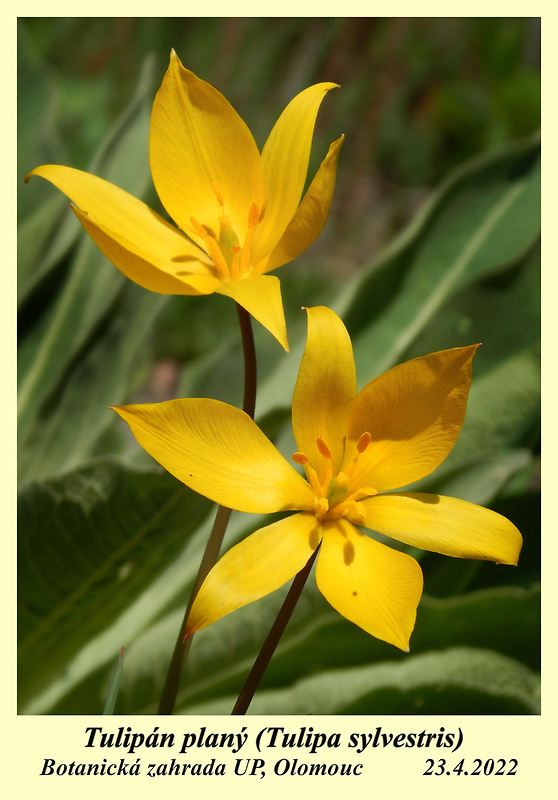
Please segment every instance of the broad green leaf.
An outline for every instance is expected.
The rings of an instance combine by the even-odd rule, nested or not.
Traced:
[[[49,395],[81,352],[95,336],[122,290],[126,280],[101,254],[86,235],[82,232],[75,257],[71,261],[68,274],[60,293],[48,309],[42,309],[38,323],[24,332],[19,363],[20,370],[18,404],[18,418],[22,435]],[[138,195],[144,192],[149,179],[149,167],[147,145],[150,105],[147,101],[146,83],[152,83],[144,75],[138,96],[134,98],[122,121],[117,124],[115,133],[104,147],[97,161],[101,175]],[[61,231],[62,242],[54,246],[56,260],[48,260],[47,266],[36,265],[37,274],[49,269],[68,247],[67,234]],[[71,226],[73,230],[72,237],[82,228],[74,218]],[[26,188],[32,192],[32,183]]]
[[[106,462],[89,466],[59,479],[30,485],[19,496],[19,553],[18,557],[19,611],[19,680],[20,702],[24,703],[60,673],[84,645],[104,631],[144,593],[148,594],[154,580],[191,541],[211,505],[165,473],[126,470],[117,464]],[[143,626],[153,611],[144,610]],[[120,640],[111,655],[128,642]],[[183,585],[192,577],[185,575]]]
[[[69,163],[64,153],[37,151],[33,148],[26,148],[18,176],[21,183],[19,193],[24,198],[30,198],[27,204],[22,203],[23,209],[29,205],[36,210],[31,213],[19,211],[18,236],[18,304],[23,307],[30,301],[69,253],[73,245],[86,235],[70,210],[68,199],[45,181],[35,178],[27,186],[23,185],[24,176],[41,163]],[[140,74],[136,92],[86,169],[139,196],[143,195],[150,184],[147,145],[149,111],[153,96],[153,59],[147,59]],[[32,101],[26,85],[20,88],[20,107],[26,108],[32,132],[42,127],[36,123],[41,110]],[[39,202],[30,202],[36,197]]]
[[[23,178],[32,168],[40,163],[50,163],[66,157],[65,149],[56,129],[56,112],[59,96],[59,88],[56,76],[32,44],[29,35],[23,26],[19,26],[17,46],[18,96],[17,118],[18,134],[17,162],[17,176],[18,216],[22,219],[31,215],[49,194],[46,185],[34,195],[25,190]]]
[[[491,589],[457,597],[439,600],[425,596],[421,601],[409,655],[399,653],[384,643],[375,640],[334,612],[313,586],[306,586],[296,612],[262,681],[262,689],[284,687],[307,675],[312,675],[331,668],[353,667],[382,662],[412,661],[428,651],[446,647],[465,646],[492,650],[521,662],[535,671],[540,667],[540,590],[536,588],[529,591],[513,588]],[[181,703],[188,714],[202,699],[239,692],[267,631],[263,618],[268,617],[267,626],[271,625],[281,598],[266,601],[267,608],[253,604],[215,625],[196,641]],[[235,642],[234,650],[230,650],[231,642]]]
[[[142,382],[153,358],[150,336],[154,322],[165,307],[166,297],[147,292],[130,282],[125,288],[120,299],[106,323],[104,332],[98,337],[93,348],[82,355],[63,383],[52,396],[44,413],[33,417],[26,438],[20,437],[18,465],[19,479],[22,484],[68,472],[95,457],[120,453],[126,449],[123,438],[125,430],[108,406],[128,401],[132,390]],[[110,431],[119,434],[106,441],[102,438]]]
[[[421,600],[410,656],[374,639],[339,616],[324,600],[311,579],[305,590],[262,683],[262,690],[287,686],[305,676],[331,669],[413,660],[424,653],[444,647],[487,648],[514,659],[535,671],[540,668],[540,588],[525,590],[513,587],[492,588],[452,598],[437,599],[426,596]],[[192,707],[213,698],[238,694],[284,597],[285,589],[229,615],[195,637],[179,699],[182,713],[192,713]],[[181,606],[155,620],[127,646],[126,676],[121,688],[117,709],[121,713],[154,713],[160,692],[160,678],[167,668],[171,644],[181,621],[183,610]],[[62,686],[55,713],[88,713],[92,694],[101,697],[109,666],[88,679],[82,669],[81,682],[68,680],[65,693]],[[430,579],[427,567],[425,584],[428,590]],[[492,573],[503,569],[487,564]],[[112,658],[114,650],[107,649],[108,659]],[[286,707],[284,713],[295,713]],[[92,642],[92,653],[97,649]]]
[[[257,693],[249,709],[249,714],[400,714],[405,713],[448,714],[539,714],[540,682],[535,674],[520,663],[491,651],[460,647],[426,654],[407,661],[354,668],[324,670],[317,675],[302,679],[285,689],[264,690]],[[237,698],[229,696],[218,700],[196,705],[189,710],[193,714],[227,714]]]
[[[339,306],[355,342],[355,354],[367,353],[372,366],[379,373],[398,361],[448,299],[472,282],[500,272],[532,249],[540,234],[540,144],[538,137],[468,163],[448,178],[403,233],[361,279],[348,288],[349,299],[343,299]]]

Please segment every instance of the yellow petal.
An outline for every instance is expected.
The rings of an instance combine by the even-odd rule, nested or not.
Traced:
[[[302,359],[294,392],[292,413],[294,434],[298,450],[308,456],[310,464],[317,472],[319,478],[323,483],[326,467],[325,459],[319,452],[316,441],[319,436],[325,442],[332,454],[332,470],[334,476],[338,471],[341,463],[350,409],[356,395],[356,374],[351,342],[347,331],[342,321],[331,309],[324,307],[307,308],[308,322],[308,332],[306,346]]]
[[[109,260],[131,279],[152,291],[169,294],[189,294],[210,293],[219,283],[210,273],[207,259],[200,249],[144,203],[113,184],[89,173],[59,165],[43,165],[32,171],[25,180],[35,174],[48,180],[70,198],[78,207],[73,210],[83,226]]]
[[[421,568],[413,558],[377,542],[357,530],[346,520],[325,523],[322,543],[316,565],[316,579],[318,587],[328,602],[343,616],[375,637],[408,652],[410,636],[414,628],[417,607],[422,593],[423,583]]]
[[[337,85],[333,83],[321,83],[310,87],[298,94],[288,105],[282,113],[272,130],[262,151],[262,158],[266,210],[265,217],[255,234],[253,246],[253,260],[256,264],[274,248],[294,215],[299,205],[306,179],[315,121],[320,104],[328,91]]]
[[[140,445],[171,474],[195,491],[226,507],[250,513],[269,513],[281,510],[307,510],[312,508],[313,493],[309,485],[281,455],[249,416],[239,409],[217,400],[198,398],[172,400],[155,404],[142,404],[112,407],[127,422]]]
[[[331,145],[327,154],[295,214],[269,258],[265,266],[265,272],[270,271],[279,267],[295,258],[307,249],[317,238],[320,234],[328,217],[334,190],[338,157],[344,137],[342,136]]]
[[[431,494],[413,493],[386,493],[362,501],[367,513],[365,520],[358,523],[414,547],[455,557],[489,560],[502,564],[517,565],[522,545],[522,537],[516,526],[500,514],[463,500]]]
[[[186,255],[177,256],[172,264],[166,264],[149,253],[142,254],[135,243],[126,241],[123,237],[93,222],[89,215],[74,207],[74,211],[84,228],[101,251],[117,268],[133,281],[148,290],[163,294],[177,294],[191,295],[210,294],[218,288],[221,283],[201,263]],[[153,239],[153,245],[157,247],[157,240]]]
[[[217,234],[219,230],[218,220],[222,212],[219,195],[239,239],[243,239],[247,230],[251,203],[262,204],[262,169],[259,151],[247,126],[220,92],[185,68],[173,50],[169,67],[154,101],[150,132],[150,162],[155,187],[166,210],[181,228],[188,231],[191,227],[191,217]]]
[[[258,275],[246,279],[224,282],[220,285],[216,291],[221,294],[231,297],[268,330],[288,352],[289,349],[279,279],[274,276]]]
[[[190,611],[186,632],[186,637],[207,626],[229,613],[274,591],[282,586],[302,569],[320,542],[321,528],[314,515],[301,513],[290,516],[255,532],[228,551],[213,568],[202,585]]]
[[[361,434],[367,430],[373,439],[365,452],[361,454],[353,478],[354,488],[365,486],[381,491],[402,487],[429,474],[446,458],[455,443],[463,424],[472,374],[471,362],[478,345],[442,351],[409,361],[390,370],[367,384],[358,395],[351,411],[347,440],[346,462],[351,459]]]

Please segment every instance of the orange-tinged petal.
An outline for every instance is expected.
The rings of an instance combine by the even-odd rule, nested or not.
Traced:
[[[126,276],[141,286],[151,291],[164,294],[174,294],[195,295],[212,293],[217,289],[220,283],[199,260],[185,254],[175,257],[170,263],[162,261],[155,253],[142,253],[136,243],[128,241],[118,233],[111,232],[91,219],[88,214],[73,206],[74,212],[86,231],[103,254]],[[159,244],[155,237],[152,241],[155,250]]]
[[[26,178],[37,175],[49,181],[70,198],[78,208],[74,209],[76,216],[100,249],[127,276],[144,287],[163,293],[189,294],[206,293],[213,291],[217,283],[209,270],[209,262],[203,252],[179,231],[141,201],[113,184],[87,172],[60,165],[43,165],[33,170]],[[188,281],[191,275],[199,275],[198,287]]]
[[[312,508],[313,494],[309,485],[281,455],[249,416],[239,409],[217,400],[198,398],[187,398],[152,404],[142,404],[112,407],[127,422],[140,445],[169,472],[193,490],[226,507],[250,513],[270,513],[281,510],[308,510]]]
[[[274,591],[282,586],[302,569],[320,542],[321,536],[321,526],[312,514],[301,513],[290,516],[255,532],[228,551],[213,568],[202,585],[190,611],[186,631],[186,637],[207,626],[229,613]]]
[[[333,83],[320,83],[303,90],[288,104],[271,131],[262,152],[263,177],[264,181],[263,195],[266,206],[265,218],[257,229],[252,250],[255,264],[273,250],[291,220],[294,216],[300,202],[306,179],[315,121],[319,107],[327,92],[337,85]]]
[[[287,338],[286,326],[281,295],[280,281],[276,276],[257,275],[243,280],[223,282],[216,291],[221,294],[231,297],[265,327],[279,342],[285,350],[289,350]]]
[[[319,236],[326,222],[331,205],[335,183],[337,164],[340,149],[344,138],[343,136],[331,144],[327,154],[295,214],[269,258],[265,266],[265,272],[275,269],[294,259],[308,248]]]
[[[455,443],[463,424],[472,374],[471,362],[478,344],[439,352],[409,361],[390,370],[367,384],[358,395],[352,408],[348,427],[346,461],[350,460],[355,452],[356,444],[364,431],[371,433],[371,443],[359,459],[352,480],[353,488],[365,486],[381,491],[402,487],[429,474],[446,458]]]
[[[341,464],[350,409],[356,395],[356,374],[351,341],[342,320],[331,309],[324,307],[307,308],[308,322],[308,332],[306,346],[302,359],[294,392],[292,414],[294,435],[298,450],[308,456],[310,464],[317,472],[319,479],[323,482],[326,470],[325,460],[318,448],[317,439],[322,438],[332,454],[331,466],[333,475],[337,473]]]
[[[391,549],[360,532],[345,520],[325,523],[322,543],[316,565],[316,580],[319,589],[329,603],[343,616],[375,637],[408,652],[410,638],[416,619],[416,610],[422,593],[423,583],[422,572],[417,562],[406,554]]]
[[[513,565],[517,564],[522,545],[522,537],[515,525],[506,518],[493,511],[463,500],[431,494],[415,493],[386,493],[361,501],[367,512],[366,518],[357,523],[371,529],[377,531],[414,547],[454,557],[488,560],[503,564]]]
[[[244,238],[248,225],[248,216],[252,203],[262,204],[262,169],[259,151],[250,131],[234,109],[219,91],[183,67],[177,55],[172,51],[169,67],[154,101],[150,132],[150,161],[154,183],[162,203],[170,215],[182,229],[190,231],[192,216],[201,225],[209,227],[216,235],[219,231],[218,219],[222,213],[221,199],[232,225],[240,239]]]

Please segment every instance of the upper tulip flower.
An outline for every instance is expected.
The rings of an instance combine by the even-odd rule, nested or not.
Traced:
[[[469,502],[433,494],[393,491],[433,472],[451,451],[463,424],[471,378],[471,364],[477,345],[441,351],[397,366],[367,384],[358,394],[351,342],[343,323],[330,309],[320,307],[308,309],[308,337],[294,393],[292,415],[297,450],[292,459],[304,468],[307,480],[286,461],[246,413],[224,403],[207,399],[187,399],[114,408],[128,424],[139,443],[167,470],[191,488],[222,505],[245,512],[299,511],[250,535],[225,554],[209,573],[193,604],[187,627],[188,636],[228,613],[279,588],[303,568],[317,547],[316,580],[321,593],[338,612],[376,637],[407,651],[423,586],[421,567],[411,556],[380,543],[355,527],[364,527],[416,547],[451,556],[491,560],[516,565],[523,540],[517,528],[503,516]]]
[[[60,165],[41,165],[25,176],[38,175],[52,182],[75,203],[74,212],[97,246],[126,276],[147,289],[164,294],[202,295],[217,292],[233,298],[263,325],[288,349],[279,280],[266,274],[296,257],[318,237],[327,219],[332,198],[338,156],[343,136],[334,142],[303,198],[316,115],[326,92],[337,84],[322,83],[309,87],[294,98],[280,116],[260,154],[249,129],[221,93],[183,67],[177,55],[172,50],[170,64],[153,104],[150,131],[150,164],[154,184],[161,202],[178,229],[130,194],[92,174]]]

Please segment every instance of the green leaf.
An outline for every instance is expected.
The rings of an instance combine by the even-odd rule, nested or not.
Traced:
[[[318,592],[314,582],[310,580],[262,682],[261,691],[289,686],[301,678],[329,670],[401,661],[406,663],[441,647],[466,647],[491,650],[522,663],[535,673],[540,667],[540,587],[527,590],[512,587],[492,588],[446,599],[423,597],[411,643],[411,655],[407,655],[373,638],[338,615]],[[283,600],[285,588],[224,618],[195,636],[179,699],[180,712],[189,714],[202,703],[217,698],[230,698],[239,692]],[[154,713],[160,692],[160,680],[168,665],[169,649],[183,614],[183,605],[158,617],[136,637],[127,649],[127,671],[119,697],[118,712],[123,713]],[[107,675],[99,674],[93,683],[83,680],[81,684],[68,686],[68,696],[60,698],[54,713],[87,713],[92,692],[99,694]],[[426,588],[430,583],[430,570],[426,567]],[[297,713],[286,704],[283,713]],[[320,705],[312,712],[325,713]],[[504,569],[489,565],[493,572]]]
[[[39,199],[32,204],[33,212],[20,211],[18,226],[18,305],[24,307],[42,287],[68,255],[76,242],[86,235],[70,210],[68,199],[42,179],[35,178],[26,186],[21,186],[20,193],[24,198]],[[141,71],[136,92],[89,164],[88,171],[99,175],[138,196],[143,196],[150,184],[150,176],[147,143],[150,109],[153,97],[154,68],[153,59],[148,57]],[[25,167],[19,174],[20,179],[41,163],[67,163],[66,154],[33,152],[25,158]],[[23,108],[33,97],[25,85],[21,93]],[[31,102],[30,114],[34,117],[33,131],[37,130],[37,107]]]
[[[262,681],[262,690],[287,686],[303,676],[315,674],[331,668],[355,667],[391,661],[413,661],[426,652],[440,648],[465,646],[493,650],[534,670],[540,669],[540,587],[528,591],[515,588],[489,589],[457,597],[440,600],[426,596],[421,600],[414,633],[411,640],[411,655],[406,655],[371,637],[339,616],[325,601],[314,585],[306,587],[292,620]],[[182,695],[183,708],[189,713],[202,699],[239,692],[281,601],[280,595],[241,609],[200,634],[192,651],[187,685]],[[285,713],[297,713],[292,710],[285,707]],[[321,708],[314,713],[327,713]]]
[[[402,359],[443,305],[458,291],[479,280],[498,273],[521,258],[532,249],[540,234],[540,143],[538,137],[468,163],[447,179],[401,235],[360,279],[351,284],[338,306],[353,337],[356,360],[366,362],[375,373],[380,373]],[[442,346],[456,346],[454,342]]]
[[[408,661],[381,664],[354,668],[325,670],[316,675],[298,681],[288,688],[261,691],[256,694],[249,709],[249,714],[403,714],[407,713],[446,714],[539,714],[540,682],[535,674],[518,662],[488,650],[459,647],[421,655]],[[230,696],[189,708],[191,714],[226,714],[236,698]]]
[[[119,296],[126,281],[123,275],[109,263],[86,235],[82,233],[75,258],[71,260],[68,275],[59,294],[55,295],[53,303],[46,309],[41,308],[41,316],[35,325],[24,331],[19,362],[20,370],[18,400],[18,418],[22,435],[33,417],[84,348],[96,337],[99,328]],[[138,92],[110,139],[103,147],[96,163],[102,176],[134,193],[144,193],[149,177],[149,164],[147,151],[149,112],[153,94],[146,89],[152,84],[149,75],[144,74]],[[71,240],[81,229],[77,220],[72,219],[70,239],[64,225],[56,233],[52,253],[47,253],[43,262],[34,265],[32,284],[28,289],[29,293],[67,250]],[[31,192],[33,183],[26,188]]]
[[[123,672],[124,664],[124,653],[125,649],[121,648],[114,670],[107,695],[107,699],[103,711],[103,715],[110,715],[114,713],[114,709]]]
[[[211,505],[165,473],[126,470],[117,464],[106,462],[89,466],[59,479],[31,485],[19,494],[19,524],[18,580],[20,597],[19,610],[19,700],[23,704],[56,677],[86,643],[110,627],[142,593],[149,591],[157,577],[186,548],[194,542],[196,554],[200,546],[194,536]],[[138,627],[145,626],[154,610],[145,609]],[[120,640],[115,648],[111,643],[111,654],[128,642]],[[182,587],[194,576],[186,574],[182,578]],[[130,626],[124,635],[131,636],[134,629]],[[197,568],[195,560],[190,567],[193,574]]]
[[[124,438],[124,430],[109,406],[126,402],[135,388],[140,384],[152,362],[151,334],[154,323],[166,305],[167,297],[147,292],[134,284],[128,283],[93,347],[87,351],[75,363],[63,382],[48,399],[40,414],[32,418],[25,437],[20,437],[18,467],[19,479],[22,484],[69,472],[95,457],[120,454],[130,445]],[[112,431],[118,431],[119,435],[103,439]]]

